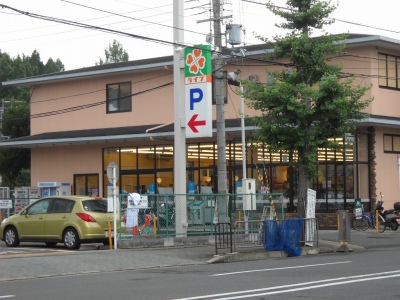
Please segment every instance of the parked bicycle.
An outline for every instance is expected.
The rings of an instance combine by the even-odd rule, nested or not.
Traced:
[[[376,208],[371,212],[365,212],[363,209],[362,216],[357,218],[353,219],[352,226],[355,230],[360,231],[364,231],[370,228],[376,229],[378,225],[378,230],[380,233],[384,232],[386,228],[386,224],[385,220],[380,213],[379,215],[378,213],[378,224],[377,226],[376,217]]]

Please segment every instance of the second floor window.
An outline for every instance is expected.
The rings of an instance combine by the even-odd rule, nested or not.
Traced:
[[[384,152],[387,153],[400,153],[400,136],[398,135],[388,134],[384,134]]]
[[[121,83],[109,84],[107,86],[107,113],[120,112],[128,112],[132,111],[131,90],[131,82],[125,82]]]
[[[400,58],[395,56],[379,53],[379,86],[382,87],[397,89],[400,89],[400,81],[399,77],[400,63]]]

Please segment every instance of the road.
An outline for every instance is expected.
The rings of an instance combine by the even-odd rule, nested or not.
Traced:
[[[95,264],[85,272],[76,273],[70,272],[61,276],[44,276],[36,278],[0,281],[0,300],[7,297],[18,299],[79,299],[83,298],[94,299],[209,299],[340,299],[357,299],[398,298],[400,293],[397,291],[400,274],[399,264],[400,260],[400,232],[387,232],[381,234],[369,233],[352,233],[352,238],[367,247],[367,251],[334,253],[287,258],[272,259],[234,263],[207,264],[187,263],[177,266],[162,266],[129,270],[119,270],[109,267],[110,271],[97,272],[98,268]],[[93,249],[54,255],[53,262],[58,260],[60,264],[68,262],[67,268],[81,258],[99,259],[98,265],[110,263],[104,254],[110,251],[97,251]],[[118,258],[123,262],[133,251],[136,258],[140,254],[144,257],[155,257],[149,250],[131,250],[118,252]],[[24,258],[26,264],[36,264],[36,268],[46,268],[42,264],[47,256]],[[0,271],[3,262],[11,260],[18,266],[19,256],[0,259]],[[159,251],[161,257],[169,258],[170,250],[166,252]],[[189,248],[185,251],[196,251]],[[0,246],[0,251],[5,249]]]

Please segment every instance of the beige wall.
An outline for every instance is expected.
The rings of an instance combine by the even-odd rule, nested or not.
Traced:
[[[61,147],[41,148],[36,148],[32,149],[31,170],[32,168],[31,183],[32,186],[38,186],[38,182],[48,181],[53,182],[68,182],[73,184],[73,174],[79,174],[98,173],[101,181],[102,175],[102,152],[101,147],[92,145],[80,145],[78,146]]]
[[[376,183],[377,191],[377,198],[380,199],[380,193],[384,194],[384,208],[389,209],[393,208],[393,203],[400,201],[399,168],[398,162],[398,158],[400,155],[391,153],[384,153],[383,148],[383,133],[392,134],[400,134],[400,132],[398,129],[380,128],[376,128],[376,142],[375,146],[376,152],[376,162],[377,184]]]
[[[106,84],[131,81],[133,94],[145,91],[167,83],[173,81],[173,76],[171,72],[166,73],[160,72],[143,73],[103,78],[74,80],[74,81],[35,86],[31,102],[31,115],[41,114],[104,101],[103,104],[89,108],[41,118],[33,118],[31,122],[31,134],[36,134],[48,132],[103,128],[133,126],[151,124],[162,124],[174,121],[173,100],[173,85],[138,95],[132,97],[132,112],[106,114]],[[237,94],[237,88],[232,85],[232,89],[228,89],[228,103],[225,107],[225,119],[240,118],[240,98]],[[246,115],[255,115],[253,110],[246,108]],[[215,106],[213,106],[213,119],[216,119]],[[266,73],[259,67],[257,73]]]

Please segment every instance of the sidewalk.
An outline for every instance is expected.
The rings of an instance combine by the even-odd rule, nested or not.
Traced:
[[[282,257],[287,257],[286,253],[282,251],[267,252],[263,248],[251,249],[244,248],[235,253],[228,253],[230,249],[219,250],[216,256],[215,245],[207,244],[174,246],[170,247],[145,247],[130,249],[123,249],[111,250],[107,247],[94,244],[84,244],[81,250],[43,253],[39,255],[20,255],[0,257],[1,262],[0,275],[0,281],[72,275],[98,273],[131,270],[135,270],[173,266],[195,265],[215,263],[244,261]],[[302,254],[309,255],[334,252],[340,247],[337,231],[319,231],[319,247],[309,249]],[[365,250],[365,246],[350,244],[348,246],[355,252]]]

